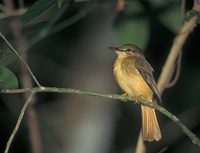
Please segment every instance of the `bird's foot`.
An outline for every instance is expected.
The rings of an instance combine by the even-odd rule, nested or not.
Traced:
[[[124,101],[128,101],[124,98],[129,95],[127,94],[129,93],[124,93],[122,94],[121,95],[121,100]]]

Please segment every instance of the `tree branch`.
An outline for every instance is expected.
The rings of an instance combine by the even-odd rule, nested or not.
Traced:
[[[21,111],[16,124],[13,130],[11,135],[10,136],[8,141],[7,142],[6,147],[4,151],[4,153],[8,153],[9,150],[11,145],[18,130],[20,126],[23,119],[25,113],[31,101],[34,94],[34,92],[30,92],[32,93],[29,95],[27,100],[24,104]]]
[[[198,15],[195,15],[186,23],[182,26],[177,35],[172,46],[169,54],[166,61],[161,73],[160,77],[159,78],[157,88],[161,95],[165,89],[169,83],[169,82],[171,79],[172,74],[174,70],[174,65],[176,60],[178,56],[181,51],[182,47],[186,40],[186,39],[190,33],[194,28],[196,26],[197,16]]]
[[[23,93],[27,92],[36,93],[50,93],[48,92],[55,93],[68,93],[81,95],[85,95],[92,96],[101,97],[118,100],[125,101],[131,101],[135,103],[133,104],[138,104],[147,106],[153,108],[157,110],[166,116],[177,124],[187,136],[191,139],[194,144],[200,147],[200,139],[191,131],[173,114],[164,108],[155,103],[152,103],[135,96],[127,96],[115,94],[107,94],[89,91],[83,90],[79,90],[71,88],[66,88],[48,87],[44,87],[40,88],[36,87],[34,88],[30,88],[11,90],[4,90],[0,91],[0,93],[12,94],[15,93]]]
[[[41,85],[31,70],[29,66],[26,62],[17,51],[9,42],[4,35],[0,32],[0,36],[11,50],[20,60],[24,65],[27,69],[33,79],[39,88],[40,86],[41,88]]]

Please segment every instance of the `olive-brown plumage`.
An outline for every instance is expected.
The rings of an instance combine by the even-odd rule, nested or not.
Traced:
[[[141,50],[136,46],[132,44],[126,44],[119,47],[117,48],[113,47],[109,47],[116,52],[118,56],[114,63],[113,70],[115,78],[120,87],[128,94],[138,96],[150,102],[153,102],[155,96],[156,100],[161,101],[161,100],[160,96],[157,90],[155,80],[153,76],[153,69],[149,63],[146,60]],[[142,114],[143,139],[147,141],[160,140],[161,138],[161,134],[156,115],[155,110],[146,106],[141,106]]]

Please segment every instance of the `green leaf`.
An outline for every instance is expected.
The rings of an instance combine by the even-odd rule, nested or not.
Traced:
[[[1,42],[0,49],[0,65],[4,65],[5,66],[9,64],[15,60],[16,58],[15,54],[11,52],[11,50],[6,46],[2,43]]]
[[[29,8],[27,12],[21,17],[21,21],[24,23],[26,23],[32,20],[36,17],[40,15],[46,11],[53,6],[53,4],[57,3],[57,1],[53,0],[39,0],[37,1],[33,4],[31,8]]]
[[[143,19],[132,20],[131,18],[131,21],[127,21],[124,23],[115,28],[116,33],[116,37],[119,44],[132,43],[137,45],[141,47],[141,48],[145,48],[147,44],[149,36],[149,31],[148,24],[147,20]]]
[[[62,4],[63,4],[64,0],[58,0],[57,4],[58,2],[58,8],[61,8]]]
[[[41,23],[36,24],[32,26],[29,26],[25,27],[22,29],[24,34],[25,34],[28,40],[32,39],[36,34],[38,34],[39,31],[40,33],[41,29],[43,29],[46,24],[49,24],[45,22],[41,22]]]
[[[142,12],[143,12],[143,7],[139,1],[129,1],[125,8],[124,13],[126,15],[134,14],[138,14]]]
[[[137,45],[141,47],[141,48],[145,48],[147,44],[149,35],[149,27],[147,18],[143,15],[141,14],[144,14],[144,11],[142,6],[140,2],[136,1],[129,1],[129,3],[127,4],[122,17],[120,16],[118,17],[116,27],[114,28],[117,40],[117,43],[122,44],[128,43],[132,43]]]
[[[43,14],[45,14],[45,12],[46,12],[50,9],[54,7],[61,8],[64,2],[65,1],[67,2],[71,0],[69,0],[39,0],[35,2],[21,18],[21,20],[23,23],[27,23],[33,20],[37,17]]]
[[[174,32],[177,32],[180,27],[181,20],[180,17],[180,8],[178,4],[177,5],[173,5],[168,9],[162,13],[159,14],[158,18],[161,22],[162,23],[170,30]]]
[[[18,81],[14,73],[7,68],[3,66],[0,66],[0,89],[5,89],[18,88]]]

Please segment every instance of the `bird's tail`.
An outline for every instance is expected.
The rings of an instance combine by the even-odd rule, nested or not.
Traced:
[[[149,107],[145,106],[141,106],[142,114],[142,123],[143,139],[146,141],[155,141],[153,140],[159,141],[161,138],[161,134],[157,119],[156,115],[155,110]]]

